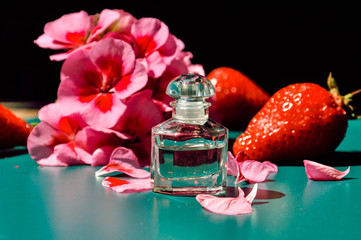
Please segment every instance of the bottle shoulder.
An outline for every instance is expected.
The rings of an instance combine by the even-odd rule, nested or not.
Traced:
[[[226,127],[219,123],[211,119],[207,119],[209,120],[207,121],[209,125],[213,128],[220,129],[224,130],[228,132],[229,131]]]
[[[180,121],[177,119],[171,118],[162,123],[159,124],[154,127],[153,128],[153,132],[156,133],[172,134],[173,133],[182,133],[186,134],[188,133],[193,135],[196,133],[212,133],[212,135],[223,134],[229,135],[228,134],[228,129],[220,124],[214,121],[215,120],[207,119],[206,121],[200,122]]]

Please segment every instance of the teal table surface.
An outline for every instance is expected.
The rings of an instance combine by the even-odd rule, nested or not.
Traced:
[[[259,184],[259,190],[253,204],[253,213],[249,215],[229,216],[212,214],[203,209],[193,197],[175,197],[148,192],[129,194],[119,194],[101,186],[103,178],[95,177],[96,168],[89,166],[63,167],[40,167],[25,153],[15,156],[0,158],[0,239],[83,239],[183,239],[187,240],[198,239],[343,239],[361,239],[361,120],[349,121],[348,133],[336,152],[329,156],[331,165],[343,171],[350,164],[351,170],[344,180],[325,182],[308,180],[303,166],[279,166],[279,172],[270,176],[268,181]],[[254,185],[243,183],[242,188],[247,194]],[[230,193],[235,188],[229,187]],[[233,179],[229,178],[230,186]]]

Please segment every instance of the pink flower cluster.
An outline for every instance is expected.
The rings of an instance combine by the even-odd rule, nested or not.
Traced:
[[[84,11],[64,15],[60,18],[45,25],[44,32],[35,42],[38,46],[57,50],[62,49],[67,51],[50,56],[51,60],[65,60],[61,69],[61,79],[58,90],[58,101],[42,108],[39,113],[40,124],[35,127],[28,139],[28,147],[30,155],[41,165],[56,166],[65,166],[83,164],[88,164],[95,166],[108,164],[111,153],[118,147],[124,147],[130,149],[136,154],[141,166],[149,165],[150,157],[150,135],[151,127],[165,120],[169,114],[170,108],[168,104],[170,100],[164,93],[169,82],[178,75],[190,72],[205,75],[202,65],[193,65],[190,60],[193,55],[189,52],[185,52],[183,42],[170,33],[166,24],[155,18],[145,18],[137,19],[130,14],[122,10],[113,10],[105,9],[100,14],[90,15]]]

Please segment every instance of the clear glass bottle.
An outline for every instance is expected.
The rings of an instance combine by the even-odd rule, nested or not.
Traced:
[[[227,160],[228,140],[228,129],[208,118],[208,109],[211,104],[204,100],[215,94],[215,90],[211,82],[201,75],[189,74],[185,74],[174,80],[167,87],[166,94],[176,99],[169,104],[173,107],[172,118],[152,128],[152,154],[151,175],[154,192],[176,195],[195,195],[201,193],[223,193],[225,189],[226,177],[227,173],[225,164]]]

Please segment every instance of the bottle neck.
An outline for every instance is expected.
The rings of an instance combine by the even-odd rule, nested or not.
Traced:
[[[196,121],[196,122],[200,121],[204,121],[208,120],[208,108],[210,107],[211,103],[207,102],[181,102],[173,101],[169,104],[173,107],[172,116],[175,119],[183,121]]]

